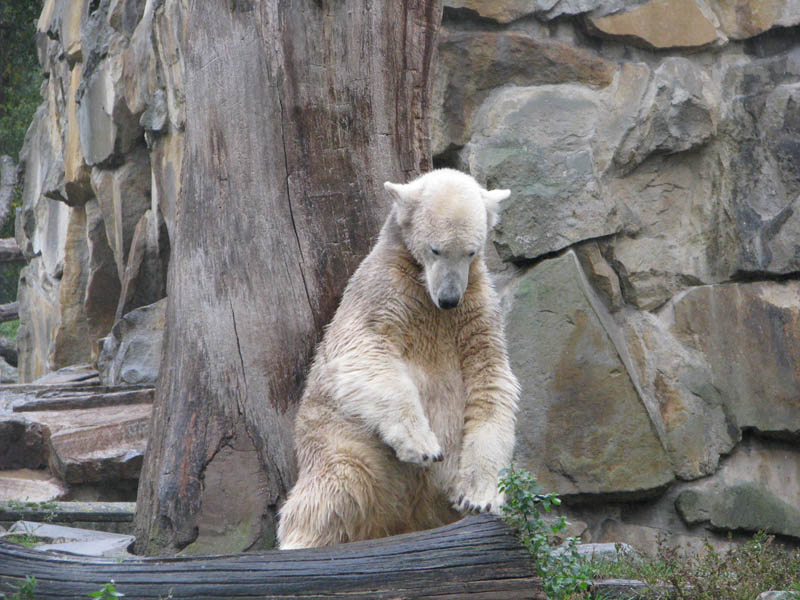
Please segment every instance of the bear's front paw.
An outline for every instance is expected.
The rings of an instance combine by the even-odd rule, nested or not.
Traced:
[[[428,426],[415,428],[411,428],[401,425],[397,425],[386,430],[385,440],[388,445],[394,449],[397,457],[400,461],[427,466],[443,460],[443,454],[439,443],[435,435]]]
[[[462,478],[462,484],[456,487],[456,491],[450,498],[453,508],[462,512],[472,512],[479,513],[491,511],[496,514],[500,514],[500,507],[504,504],[505,498],[504,494],[498,491],[496,478],[485,478],[479,481],[475,476]]]

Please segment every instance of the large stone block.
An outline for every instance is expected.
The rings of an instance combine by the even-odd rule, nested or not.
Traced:
[[[123,277],[128,254],[137,223],[142,216],[151,206],[151,186],[152,178],[149,155],[145,147],[139,147],[136,151],[126,156],[125,164],[113,170],[95,168],[92,172],[92,183],[105,223],[105,232],[116,263],[118,280]]]
[[[675,502],[676,509],[688,525],[702,524],[716,530],[757,532],[762,530],[772,533],[800,539],[800,510],[797,506],[797,499],[800,494],[800,456],[792,446],[749,440],[732,454],[715,476],[681,492]]]
[[[146,447],[152,408],[151,404],[133,404],[124,406],[97,407],[88,409],[30,412],[24,413],[26,417],[45,426],[49,431],[49,462],[51,471],[68,484],[103,482],[131,479],[137,479]]]
[[[621,357],[625,351],[615,324],[589,286],[574,253],[570,251],[560,257],[543,261],[523,274],[508,290],[511,306],[506,325],[512,367],[522,385],[521,409],[518,416],[516,460],[536,475],[543,488],[566,495],[605,494],[614,497],[640,497],[656,493],[674,479],[670,462],[648,413]]]
[[[633,365],[633,373],[644,402],[649,406],[651,415],[657,415],[656,427],[660,434],[677,477],[687,481],[715,473],[722,455],[729,453],[741,436],[735,421],[731,421],[722,396],[714,384],[711,368],[703,354],[680,343],[671,333],[667,321],[651,313],[627,309],[617,317],[623,324],[627,350]]]
[[[438,65],[434,86],[433,153],[437,154],[452,146],[462,146],[470,137],[473,114],[493,89],[507,85],[526,86],[575,82],[601,88],[610,84],[617,69],[616,64],[601,58],[593,53],[559,41],[538,37],[522,31],[457,30],[443,27],[440,33]]]
[[[672,57],[663,61],[653,73],[653,80],[643,101],[638,124],[629,130],[617,151],[615,158],[617,165],[625,171],[633,169],[652,153],[673,153],[688,150],[704,144],[716,134],[719,98],[708,75],[686,58]]]
[[[595,93],[584,86],[565,85],[502,89],[486,100],[475,118],[474,133],[465,151],[470,170],[477,178],[492,187],[510,187],[513,195],[503,206],[500,223],[495,232],[495,246],[504,260],[529,259],[558,250],[578,241],[616,233],[622,228],[620,211],[614,199],[603,194],[592,143],[603,106]]]
[[[680,340],[704,354],[711,368],[713,385],[719,390],[727,410],[736,426],[796,439],[800,436],[800,282],[790,281],[785,283],[767,282],[705,286],[692,289],[674,300],[674,333]]]
[[[158,301],[166,296],[166,283],[169,254],[169,246],[166,226],[159,213],[148,210],[141,218],[135,230],[122,283],[122,288],[115,315],[116,320],[135,309]]]
[[[493,19],[501,23],[508,23],[527,16],[534,15],[541,19],[548,20],[563,16],[574,15],[590,12],[597,15],[603,15],[641,4],[644,0],[495,0],[491,1],[481,0],[445,0],[444,5],[451,8],[462,8],[474,11],[483,17]]]
[[[655,49],[678,48],[693,48],[705,46],[715,42],[719,37],[714,23],[698,6],[695,0],[651,0],[645,4],[628,11],[601,17],[591,17],[586,20],[590,30],[598,34]]]
[[[87,77],[80,90],[78,116],[81,150],[89,166],[113,167],[119,165],[125,153],[129,152],[141,139],[143,132],[138,122],[139,116],[131,112],[122,93],[122,58],[118,55],[102,61]]]
[[[64,175],[65,201],[71,205],[82,205],[93,196],[90,184],[90,175],[91,171],[85,160],[81,150],[78,111],[78,105],[76,99],[76,94],[81,82],[82,66],[76,65],[72,70],[67,93],[66,106],[66,117],[64,127]]]
[[[161,354],[162,342],[166,324],[166,314],[167,298],[150,305],[138,308],[120,318],[103,341],[98,364],[101,380],[107,385],[136,384],[154,384],[157,379],[161,363]]]
[[[25,469],[39,469],[47,465],[47,454],[41,425],[31,421],[21,415],[7,414],[0,414],[0,470]]]
[[[733,274],[741,272],[787,274],[800,270],[800,130],[800,94],[796,82],[800,76],[800,47],[790,52],[728,69],[724,86],[730,89],[729,117],[724,128],[723,159],[730,173],[729,213],[733,216],[732,224],[737,246],[730,269]]]
[[[800,23],[800,2],[796,0],[711,0],[710,6],[720,22],[720,27],[727,37],[734,39],[745,39],[762,33],[776,26],[788,27]]]
[[[70,208],[70,218],[65,247],[64,270],[60,281],[58,303],[59,323],[54,332],[48,355],[48,370],[56,370],[70,365],[88,362],[91,356],[91,346],[86,315],[85,298],[89,273],[87,267],[86,214],[83,207]]]
[[[60,481],[45,470],[21,469],[0,472],[0,501],[12,501],[45,502],[60,498],[68,492],[67,487]]]
[[[715,192],[721,184],[721,176],[714,155],[684,153],[670,156],[653,156],[627,176],[611,179],[606,193],[628,208],[626,227],[636,235],[618,236],[610,246],[609,257],[620,278],[623,294],[627,302],[642,310],[652,310],[662,305],[678,292],[699,284],[710,283],[728,275],[727,259],[737,250],[720,232],[724,230],[720,222],[722,201]]]

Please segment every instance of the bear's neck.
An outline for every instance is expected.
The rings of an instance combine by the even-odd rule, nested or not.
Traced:
[[[378,240],[379,245],[389,248],[401,248],[407,252],[407,250],[402,236],[402,232],[397,220],[395,212],[397,210],[393,207],[380,232]]]
[[[401,229],[397,221],[395,213],[395,208],[393,208],[381,229],[375,249],[379,252],[389,251],[396,259],[400,259],[407,263],[416,270],[421,270],[421,265],[419,265],[408,250],[403,238]]]

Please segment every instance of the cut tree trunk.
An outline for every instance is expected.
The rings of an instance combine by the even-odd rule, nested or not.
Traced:
[[[293,418],[312,353],[349,277],[372,245],[390,206],[382,187],[384,180],[405,181],[430,168],[428,121],[432,61],[441,13],[441,0],[407,0],[403,2],[288,0],[217,2],[195,0],[183,3],[182,46],[187,119],[180,195],[176,202],[168,290],[168,323],[150,441],[140,481],[136,518],[137,551],[145,554],[202,553],[267,548],[273,543],[277,508],[296,477],[292,441]]]
[[[244,554],[229,556],[117,561],[74,558],[41,553],[0,542],[0,591],[8,593],[28,576],[36,577],[35,597],[39,600],[84,598],[113,579],[117,591],[136,599],[179,598],[232,600],[266,598],[324,599],[343,598],[355,599],[472,598],[513,600],[532,598],[541,587],[528,554],[521,547],[515,535],[500,521],[490,516],[478,516],[433,530],[322,549]]]

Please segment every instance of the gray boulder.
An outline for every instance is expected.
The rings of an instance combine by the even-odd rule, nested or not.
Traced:
[[[166,308],[167,298],[153,304],[141,307],[125,315],[115,324],[110,333],[102,342],[102,347],[98,361],[101,380],[105,385],[138,384],[154,384],[158,376],[161,358],[161,348],[166,319]]]
[[[507,334],[512,367],[522,386],[521,406],[517,421],[516,461],[535,475],[543,488],[566,495],[601,494],[632,498],[652,495],[674,480],[673,470],[649,414],[621,357],[626,354],[616,325],[584,276],[574,252],[568,251],[563,256],[543,261],[514,281],[506,292],[510,305],[507,323]]]

